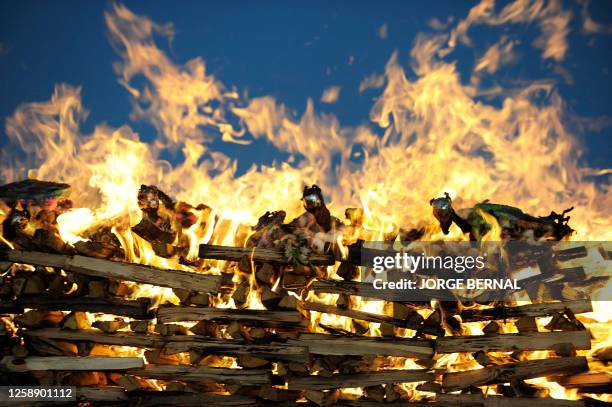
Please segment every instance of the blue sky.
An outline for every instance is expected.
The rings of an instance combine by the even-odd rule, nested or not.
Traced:
[[[171,1],[124,2],[133,13],[145,15],[160,23],[172,22],[177,33],[171,45],[162,40],[158,43],[178,65],[199,55],[205,60],[208,70],[225,84],[251,96],[272,95],[299,115],[305,110],[307,97],[314,99],[316,111],[334,113],[344,127],[368,122],[370,109],[377,91],[358,92],[358,86],[363,78],[373,73],[382,73],[391,54],[397,49],[401,65],[409,67],[409,51],[418,32],[431,30],[427,24],[434,17],[441,21],[464,18],[475,3],[451,1],[375,1],[342,1],[328,2],[235,1],[231,2]],[[3,1],[0,7],[0,118],[10,117],[20,103],[48,100],[55,84],[62,82],[82,87],[83,103],[90,113],[83,129],[86,133],[96,125],[104,122],[116,127],[129,123],[145,140],[154,138],[155,129],[147,123],[132,122],[129,117],[131,107],[128,93],[118,82],[111,63],[119,59],[108,42],[104,13],[112,3],[101,1]],[[612,53],[612,35],[582,33],[581,5],[569,1],[564,6],[572,11],[567,55],[558,63],[537,57],[540,51],[529,47],[521,47],[521,61],[497,71],[493,79],[503,82],[547,78],[553,79],[571,111],[584,118],[601,120],[612,117],[612,84],[609,60]],[[254,163],[268,163],[282,155],[260,139],[247,147],[222,142],[215,147],[238,159],[242,170]],[[612,167],[612,127],[606,127],[599,131],[587,131],[584,135],[588,162],[595,167]],[[474,27],[469,33],[475,44],[474,48],[459,48],[452,56],[467,82],[477,56],[477,49],[485,49],[495,41],[486,27]],[[612,3],[596,0],[586,7],[592,18],[602,25],[612,25]],[[537,28],[521,25],[503,28],[529,45],[538,33]],[[338,103],[324,104],[319,100],[324,89],[333,85],[341,87]],[[387,38],[380,38],[379,29],[385,23],[387,27]],[[2,131],[1,145],[6,147],[7,137]]]

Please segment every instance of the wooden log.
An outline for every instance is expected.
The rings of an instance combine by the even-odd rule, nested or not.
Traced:
[[[75,256],[51,254],[39,252],[11,250],[0,253],[0,260],[4,260],[19,263],[60,268],[65,270],[96,277],[108,278],[118,280],[125,280],[165,287],[180,288],[203,292],[216,292],[220,285],[220,277],[179,270],[165,270],[152,267],[129,263],[124,263],[75,255]]]
[[[607,248],[603,246],[598,247],[598,250],[604,260],[612,260],[612,250],[608,250],[609,247],[610,249],[610,245],[608,244],[606,244]]]
[[[164,336],[153,334],[138,334],[126,332],[118,332],[114,334],[106,334],[98,331],[90,330],[71,331],[50,328],[46,329],[29,330],[20,332],[20,335],[25,337],[42,338],[70,341],[82,341],[110,345],[118,345],[145,348],[162,348],[167,355],[196,350],[211,354],[235,356],[240,355],[250,355],[269,360],[281,360],[303,362],[307,360],[308,355],[306,347],[296,346],[280,343],[258,345],[249,344],[242,340],[228,340],[192,335],[184,335]]]
[[[169,230],[165,230],[161,228],[150,219],[146,216],[143,216],[142,220],[136,225],[131,228],[134,233],[139,236],[151,243],[159,243],[172,244],[174,241],[176,236],[176,232]]]
[[[121,329],[125,328],[130,325],[128,322],[122,319],[116,319],[109,321],[93,321],[92,327],[99,329],[106,333],[114,333]]]
[[[570,388],[578,388],[581,393],[609,393],[612,386],[612,375],[608,372],[588,372],[575,375],[558,378],[557,380],[563,387]]]
[[[15,372],[42,371],[54,370],[63,371],[90,371],[113,370],[123,370],[140,368],[144,368],[144,360],[139,357],[83,357],[61,356],[42,357],[32,356],[21,358],[10,356],[4,356],[0,362],[0,370]]]
[[[210,405],[226,405],[239,407],[256,405],[255,400],[244,396],[225,396],[210,394],[189,394],[173,392],[134,392],[130,399],[124,389],[120,387],[86,387],[82,386],[76,388],[77,401],[90,401],[123,402],[130,400],[134,402],[149,402],[142,405],[164,405],[164,403],[178,403],[174,405],[202,405],[206,401],[220,403]],[[537,397],[538,398],[527,398],[523,397],[515,398],[492,396],[483,397],[482,395],[470,394],[438,394],[435,402],[412,402],[400,401],[383,404],[388,407],[403,407],[407,405],[411,407],[521,407],[528,405],[535,407],[585,407],[585,402],[578,400],[567,400]],[[356,407],[376,407],[381,406],[380,402],[360,399],[358,400],[338,400],[337,406]],[[285,403],[269,403],[275,406],[292,406],[296,404],[293,400]],[[230,400],[236,400],[233,405]]]
[[[344,337],[331,335],[303,334],[297,339],[290,339],[285,343],[274,343],[267,345],[247,345],[242,341],[229,341],[193,335],[185,336],[170,336],[166,337],[150,334],[145,335],[120,332],[110,335],[91,330],[69,331],[54,329],[27,330],[22,333],[25,337],[40,337],[59,340],[86,341],[95,343],[152,348],[165,348],[167,353],[176,353],[196,349],[207,351],[212,348],[211,353],[226,354],[246,354],[247,350],[257,352],[256,356],[269,359],[270,352],[277,352],[281,359],[290,360],[304,360],[306,350],[313,354],[330,355],[378,355],[428,358],[433,355],[433,342],[428,340],[372,338],[364,337]]]
[[[287,403],[293,403],[302,396],[301,391],[292,390],[288,390],[284,388],[275,387],[271,385],[264,385],[258,388],[250,386],[243,386],[243,389],[238,390],[238,394],[256,396],[263,400],[261,406],[270,405],[276,406],[283,405],[290,405]]]
[[[589,331],[571,331],[567,332],[532,332],[513,334],[492,334],[473,336],[457,336],[437,338],[435,348],[437,353],[475,352],[480,351],[490,352],[491,351],[528,351],[554,349],[555,345],[567,343],[571,344],[574,348],[579,350],[590,349],[591,345],[591,336]]]
[[[320,407],[324,407],[333,406],[337,405],[339,394],[339,390],[334,390],[326,392],[322,391],[311,390],[307,390],[302,393],[306,399],[312,402],[316,405]]]
[[[297,377],[289,379],[287,387],[291,390],[321,390],[341,388],[367,387],[389,383],[405,383],[434,380],[434,373],[424,370],[396,370],[378,371],[365,373],[347,374],[336,374],[329,377],[318,376],[318,375],[313,376]]]
[[[380,406],[389,407],[436,407],[439,405],[433,402],[423,401],[418,402],[412,401],[408,402],[404,400],[400,400],[391,402],[386,402],[383,404],[377,401],[373,400],[361,399],[355,400],[339,400],[335,406],[344,407],[382,407]]]
[[[280,343],[266,344],[250,344],[246,343],[241,340],[234,341],[222,340],[207,340],[199,339],[196,341],[190,341],[194,336],[185,336],[186,340],[169,342],[164,348],[165,352],[169,354],[173,354],[193,350],[213,354],[232,356],[250,355],[259,358],[273,361],[278,360],[304,362],[308,357],[307,347],[293,346]]]
[[[123,402],[128,400],[127,394],[124,388],[120,387],[89,387],[81,386],[76,388],[76,396],[78,401]]]
[[[250,386],[259,385],[270,383],[271,379],[271,373],[265,370],[247,369],[236,369],[202,366],[174,365],[148,365],[141,369],[128,370],[127,374],[148,378],[187,381],[194,381],[206,383],[218,383],[248,385]]]
[[[379,290],[375,289],[372,284],[363,282],[332,280],[316,280],[311,287],[315,293],[327,293],[353,295],[373,299],[387,300],[387,296]]]
[[[282,264],[289,264],[290,262],[287,258],[282,250],[272,249],[235,247],[201,244],[199,250],[199,258],[239,262],[244,257],[259,262],[264,262]],[[333,265],[335,261],[333,254],[324,254],[312,253],[307,256],[307,262],[317,266]]]
[[[374,356],[379,355],[418,358],[429,358],[433,356],[433,348],[434,342],[429,340],[397,338],[392,339],[371,337],[351,337],[336,335],[312,334],[302,334],[296,339],[288,339],[287,343],[297,346],[307,346],[310,354],[346,356],[351,355],[357,356],[362,355],[370,355]]]
[[[25,308],[62,311],[100,312],[109,314],[118,315],[139,319],[151,319],[155,315],[147,310],[151,302],[147,299],[127,300],[116,298],[67,297],[35,296],[21,296],[17,300],[9,301],[2,301],[0,304],[0,313],[23,313]]]
[[[547,271],[543,274],[539,274],[524,278],[519,280],[519,285],[529,290],[532,282],[536,288],[539,283],[547,283],[576,282],[585,280],[586,276],[584,268],[579,266],[580,267],[562,268],[553,268]]]
[[[592,356],[595,359],[601,361],[605,363],[612,361],[612,346],[605,346],[607,347],[600,348],[593,353]]]
[[[20,327],[32,328],[47,327],[53,327],[58,326],[64,317],[63,313],[59,311],[31,310],[29,310],[23,314],[15,316],[13,320],[16,325]]]
[[[204,307],[176,306],[171,305],[163,305],[158,308],[157,315],[158,322],[165,323],[185,321],[198,321],[203,320],[214,321],[222,323],[229,323],[236,321],[242,324],[272,327],[294,326],[297,327],[301,326],[306,327],[307,322],[298,312],[294,311],[255,310],[247,309],[227,309]]]
[[[326,293],[352,295],[373,299],[403,303],[412,303],[422,301],[429,301],[430,299],[439,297],[440,292],[436,290],[421,289],[412,293],[408,296],[405,292],[398,290],[394,290],[376,289],[371,282],[344,281],[338,280],[316,280],[311,287],[315,293]],[[410,300],[407,299],[409,296]]]
[[[583,246],[576,247],[568,248],[553,251],[554,260],[562,262],[578,258],[586,257],[588,253],[587,247]]]
[[[90,322],[85,312],[75,311],[77,312],[71,312],[65,316],[59,324],[59,327],[63,329],[74,329],[72,330],[81,329],[88,329],[91,327]],[[85,354],[81,356],[86,356]]]
[[[257,399],[249,397],[233,395],[232,396],[208,393],[192,393],[164,391],[149,391],[131,395],[129,400],[131,405],[152,407],[157,406],[201,406],[205,405],[214,406],[239,407],[256,407],[260,405]]]
[[[352,400],[339,400],[334,406],[345,407],[378,407],[382,406],[387,407],[523,407],[527,406],[540,407],[584,407],[587,405],[584,401],[578,400],[568,400],[538,397],[529,398],[525,397],[513,397],[491,396],[484,397],[478,394],[441,394],[436,396],[436,401],[409,401],[401,400],[382,404],[378,401],[362,399]],[[295,404],[284,404],[283,406],[292,406]],[[598,406],[598,404],[593,404],[593,406]]]
[[[539,407],[585,407],[585,402],[578,400],[568,400],[538,397],[533,398],[519,397],[515,397],[489,396],[485,397],[479,394],[437,394],[434,407],[440,406],[445,407],[522,407],[526,406]]]
[[[588,365],[585,357],[564,357],[539,360],[530,360],[507,365],[493,366],[480,369],[447,373],[443,375],[443,388],[447,391],[459,390],[473,386],[479,386],[496,383],[504,383],[516,380],[528,379],[565,373],[577,373],[588,370]]]
[[[387,323],[398,327],[411,329],[437,336],[444,336],[444,330],[437,326],[429,326],[422,324],[418,324],[408,321],[398,319],[385,315],[374,314],[362,311],[336,307],[337,306],[311,302],[299,302],[298,304],[300,308],[304,310],[339,315],[354,319],[371,322],[380,323]]]
[[[577,300],[575,301],[557,302],[533,304],[505,307],[500,306],[492,308],[480,309],[467,309],[462,311],[460,315],[464,322],[468,322],[488,320],[498,320],[528,316],[538,317],[549,316],[559,312],[563,312],[566,308],[570,310],[575,314],[593,312],[592,304],[590,300]]]
[[[106,334],[96,330],[64,330],[53,328],[47,328],[43,329],[29,329],[24,331],[20,331],[19,335],[26,338],[41,338],[57,340],[78,341],[82,341],[110,345],[120,345],[145,348],[156,348],[163,347],[170,339],[161,335],[145,334],[135,334],[127,332],[118,332],[114,334]]]

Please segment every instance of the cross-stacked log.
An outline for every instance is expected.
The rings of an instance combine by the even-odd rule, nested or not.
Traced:
[[[55,340],[83,342],[141,348],[152,348],[159,349],[170,355],[183,352],[198,351],[209,354],[234,356],[249,355],[264,359],[301,362],[305,362],[308,356],[307,351],[303,346],[294,346],[283,343],[254,344],[239,340],[232,340],[206,337],[195,335],[176,335],[164,336],[151,333],[143,334],[128,332],[119,332],[112,334],[103,333],[96,330],[65,330],[53,328],[40,329],[23,331],[22,335],[26,338],[30,337]]]
[[[212,245],[202,244],[199,249],[199,257],[209,259],[231,261],[239,261],[245,257],[258,262],[262,262],[279,263],[283,264],[287,263],[287,259],[282,250],[259,248],[252,248],[232,247]],[[318,266],[333,265],[336,260],[332,254],[324,254],[310,253],[304,262]]]
[[[227,309],[203,307],[177,306],[161,306],[157,312],[158,322],[167,323],[185,321],[198,321],[202,320],[223,322],[227,323],[233,321],[250,325],[270,327],[291,327],[295,329],[305,328],[305,321],[301,315],[294,311],[257,310],[243,309]]]
[[[372,405],[383,399],[389,406],[399,403],[401,389],[395,385],[405,383],[424,383],[439,394],[422,405],[484,406],[519,406],[527,400],[524,396],[487,398],[469,394],[452,395],[445,392],[509,383],[516,385],[530,378],[548,377],[569,388],[602,393],[609,391],[610,375],[588,371],[587,358],[570,355],[576,350],[591,349],[591,334],[585,329],[566,331],[504,333],[464,336],[442,336],[449,328],[402,316],[379,315],[342,305],[323,304],[314,300],[296,302],[296,309],[259,310],[215,308],[206,300],[208,306],[164,305],[150,309],[151,302],[144,299],[130,300],[114,296],[96,297],[91,293],[83,295],[22,295],[0,303],[0,313],[21,314],[27,309],[35,309],[42,323],[21,326],[17,333],[28,348],[0,361],[0,372],[39,375],[41,371],[67,373],[76,380],[86,380],[80,374],[103,374],[105,382],[97,389],[80,385],[76,394],[81,400],[162,405],[198,405],[204,403],[219,405],[289,405],[302,396],[315,405]],[[2,253],[2,259],[9,262],[48,267],[88,277],[94,282],[132,281],[208,295],[218,293],[223,277],[182,270],[170,270],[79,256],[16,251]],[[464,309],[455,313],[464,322],[506,320],[560,315],[569,311],[572,315],[593,311],[590,301],[574,301],[516,306],[495,306]],[[334,334],[310,333],[312,312],[417,331],[419,338],[386,337],[378,338],[331,330]],[[537,360],[489,361],[483,368],[449,372],[434,365],[443,354],[458,353],[522,352],[548,350],[552,358]],[[366,284],[352,281],[317,280],[308,288],[316,292],[373,298],[390,301],[394,298],[382,298]],[[117,330],[104,331],[80,325],[78,315],[85,312],[109,314],[131,318],[135,324],[119,324]],[[585,405],[582,401],[568,401],[543,398],[528,398],[533,407],[576,407]],[[359,400],[343,400],[337,389],[363,387],[366,396]],[[412,359],[424,368],[399,369],[381,364],[390,357],[401,365],[401,360]],[[218,260],[240,261],[245,250],[212,251]],[[277,252],[256,251],[249,253],[260,261],[279,263],[284,261]],[[143,384],[142,379],[157,379],[177,390],[157,391]],[[117,346],[129,348],[138,353],[144,351],[146,359],[113,353]],[[229,357],[235,367],[215,367],[216,363]],[[318,264],[329,264],[329,255],[311,258]],[[104,356],[88,355],[92,349],[111,354]],[[151,329],[153,318],[162,329]],[[69,328],[65,322],[70,316],[74,322]],[[9,336],[0,332],[0,341]],[[212,394],[220,390],[230,394]],[[71,313],[57,315],[58,310]],[[197,322],[198,328],[188,326]]]
[[[23,296],[15,300],[3,301],[0,305],[0,313],[21,314],[26,309],[77,311],[83,312],[102,313],[124,316],[136,319],[151,319],[154,315],[149,309],[150,303],[149,299],[127,300],[115,298],[61,297],[42,296]]]
[[[582,372],[588,370],[588,365],[585,357],[566,357],[537,360],[531,360],[505,365],[488,367],[483,369],[479,369],[456,372],[444,373],[442,386],[445,390],[450,391],[464,389],[473,386],[480,386],[495,383],[508,382],[539,377]]]
[[[144,367],[144,362],[142,358],[138,357],[38,357],[34,356],[25,358],[6,356],[0,360],[0,368],[6,371],[15,372],[40,371],[56,370],[79,371],[120,370],[136,369]]]
[[[150,284],[158,286],[206,292],[215,292],[219,287],[221,279],[217,276],[207,275],[179,270],[162,270],[157,268],[134,264],[118,262],[75,255],[74,256],[15,250],[0,252],[0,260],[8,261],[14,263],[22,263],[39,266],[59,268],[88,276],[130,281],[138,283]]]

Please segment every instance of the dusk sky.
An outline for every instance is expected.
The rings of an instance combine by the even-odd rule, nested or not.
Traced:
[[[409,52],[418,32],[432,31],[431,22],[456,22],[467,15],[474,2],[438,1],[397,1],[375,2],[360,1],[312,2],[167,2],[163,1],[129,2],[124,3],[134,13],[147,16],[159,24],[173,23],[175,34],[171,43],[159,37],[157,43],[177,65],[196,57],[205,59],[207,70],[227,86],[251,97],[270,95],[286,105],[298,118],[304,111],[308,97],[313,99],[316,111],[334,113],[343,127],[369,123],[369,112],[378,90],[359,91],[359,83],[369,75],[383,73],[385,65],[394,51],[398,51],[398,60],[412,79]],[[115,127],[128,123],[145,141],[153,138],[156,130],[146,122],[130,120],[130,96],[119,82],[111,64],[119,59],[109,43],[104,14],[112,6],[112,2],[36,1],[4,1],[0,6],[0,118],[8,118],[21,103],[48,100],[55,84],[64,83],[82,87],[83,105],[90,113],[81,130],[86,133],[102,122]],[[609,126],[612,115],[610,71],[612,8],[608,1],[596,1],[591,3],[564,2],[563,6],[571,15],[566,35],[567,50],[561,58],[543,60],[537,56],[541,51],[531,45],[540,31],[535,24],[511,24],[502,28],[477,26],[470,29],[471,47],[460,46],[445,60],[456,61],[463,81],[467,82],[477,60],[502,32],[515,40],[515,60],[502,66],[485,80],[505,86],[519,80],[542,79],[553,81],[571,112],[592,125],[594,119],[601,124],[583,132],[589,164],[600,168],[611,166],[612,131]],[[252,163],[268,163],[283,155],[259,139],[251,147],[221,142],[218,149],[240,159],[240,168],[245,169]],[[325,88],[339,86],[339,95],[336,103],[322,103],[321,98]],[[586,17],[596,24],[595,29],[585,25]],[[500,2],[494,8],[501,9],[508,2]],[[1,144],[8,142],[3,131]],[[499,98],[487,102],[499,103]]]

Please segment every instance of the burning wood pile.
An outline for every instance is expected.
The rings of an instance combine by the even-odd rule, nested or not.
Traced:
[[[354,246],[344,245],[337,236],[358,236],[362,210],[348,209],[345,222],[331,215],[317,186],[304,189],[304,214],[286,224],[284,211],[265,213],[254,228],[234,228],[232,232],[240,246],[212,245],[216,234],[228,226],[217,222],[215,212],[204,204],[196,207],[175,200],[153,186],[142,186],[137,196],[142,218],[122,233],[118,224],[98,224],[72,238],[62,230],[62,215],[71,212],[69,185],[30,180],[1,187],[0,197],[5,203],[0,256],[0,342],[2,346],[0,378],[5,385],[76,385],[78,401],[83,405],[268,405],[367,406],[382,405],[447,406],[604,406],[612,378],[606,368],[612,357],[612,348],[593,344],[610,339],[597,337],[582,314],[594,311],[590,299],[527,304],[395,301],[360,280]],[[571,233],[565,214],[536,218],[499,205],[488,209],[505,214],[505,236],[518,237],[518,229],[534,231],[539,238],[560,239]],[[487,232],[484,221],[472,213],[462,219],[447,197],[431,201],[445,233],[453,221],[475,240]],[[424,230],[397,230],[385,239],[408,241],[423,238]],[[568,260],[586,256],[586,249],[580,247],[565,255]]]

